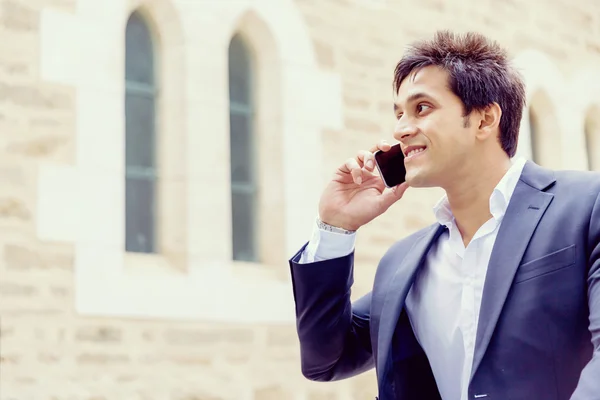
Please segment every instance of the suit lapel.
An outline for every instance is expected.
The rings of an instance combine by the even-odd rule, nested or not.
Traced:
[[[537,226],[543,215],[553,198],[553,194],[541,191],[554,181],[547,171],[531,163],[528,163],[520,181],[518,182],[500,227],[489,263],[483,291],[483,296],[480,310],[471,378],[473,377],[482,360],[490,341],[512,283],[514,276]]]
[[[393,335],[406,297],[411,286],[414,280],[415,274],[418,268],[422,263],[430,247],[444,230],[443,226],[436,224],[415,242],[411,249],[409,250],[401,263],[397,268],[385,291],[385,297],[381,313],[378,332],[377,353],[377,370],[378,380],[382,382],[384,374],[384,368],[386,364],[389,353]],[[393,262],[396,257],[390,257],[389,262]]]

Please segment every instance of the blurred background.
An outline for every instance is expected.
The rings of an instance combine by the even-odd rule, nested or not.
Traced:
[[[528,105],[522,121],[519,154],[551,168],[600,170],[600,2],[593,0],[458,0],[244,0],[0,0],[0,367],[0,400],[371,400],[377,392],[373,371],[339,383],[311,383],[301,376],[288,260],[310,237],[322,187],[340,162],[382,139],[393,140],[392,72],[406,45],[442,29],[483,32],[506,47],[526,80]],[[369,291],[379,258],[393,242],[434,221],[431,208],[441,194],[438,190],[409,190],[403,200],[358,233],[353,298]]]

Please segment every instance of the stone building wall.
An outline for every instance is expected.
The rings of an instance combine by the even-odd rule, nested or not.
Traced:
[[[300,373],[298,344],[294,329],[293,306],[286,259],[309,238],[320,189],[339,163],[392,133],[391,81],[393,68],[408,42],[431,35],[437,29],[476,30],[494,37],[511,51],[526,78],[537,143],[548,143],[540,160],[557,168],[582,169],[600,165],[600,125],[594,112],[600,104],[600,3],[593,0],[493,1],[299,0],[209,1],[189,0],[0,0],[0,323],[0,400],[280,400],[369,399],[376,394],[374,372],[341,382],[323,384],[306,381]],[[165,85],[160,128],[166,194],[174,194],[160,211],[171,253],[140,257],[123,253],[123,31],[128,14],[140,7],[149,19],[160,44],[160,76]],[[257,58],[261,115],[257,123],[260,146],[273,164],[263,166],[261,186],[267,188],[261,211],[273,222],[275,229],[264,229],[263,264],[231,263],[227,104],[227,45],[235,32],[241,32],[252,42]],[[369,290],[379,256],[395,241],[434,220],[430,209],[441,193],[436,190],[411,191],[383,217],[361,230],[357,242],[355,297]],[[530,118],[527,112],[523,121],[520,153],[531,158]]]

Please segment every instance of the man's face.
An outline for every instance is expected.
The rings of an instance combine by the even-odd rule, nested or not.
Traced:
[[[445,187],[453,183],[469,165],[469,154],[473,155],[476,128],[473,123],[465,125],[464,109],[461,101],[448,87],[448,73],[439,67],[428,66],[407,77],[400,86],[394,107],[398,121],[395,128],[394,137],[400,142],[405,155],[406,181],[411,187]]]

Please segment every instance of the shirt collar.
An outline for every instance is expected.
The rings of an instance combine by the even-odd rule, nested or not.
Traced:
[[[494,219],[499,220],[503,217],[505,213],[513,193],[519,180],[526,161],[523,157],[514,158],[511,166],[493,190],[489,200],[490,211]],[[454,219],[448,200],[447,195],[444,195],[437,203],[434,207],[434,215],[439,223],[449,228]]]

